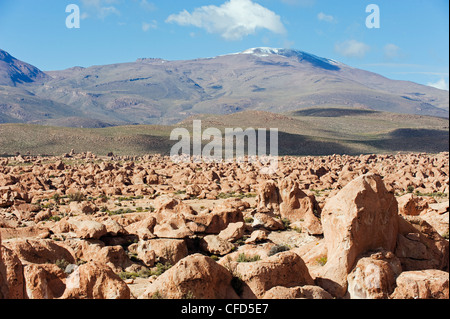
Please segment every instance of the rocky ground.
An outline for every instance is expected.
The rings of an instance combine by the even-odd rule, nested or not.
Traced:
[[[248,163],[218,164],[196,163],[176,164],[162,156],[126,157],[98,157],[90,153],[76,154],[72,152],[59,157],[17,156],[0,160],[0,298],[22,299],[83,298],[93,299],[202,298],[214,299],[263,298],[303,298],[314,299],[347,298],[399,299],[416,298],[449,298],[449,154],[415,154],[309,157],[281,157],[277,171],[271,175],[260,174],[261,165]]]

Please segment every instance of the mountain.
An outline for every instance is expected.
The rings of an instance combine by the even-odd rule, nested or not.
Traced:
[[[46,74],[37,68],[27,63],[20,61],[13,57],[7,52],[0,49],[0,85],[12,86],[16,86],[17,84],[28,83],[44,80],[49,78]]]
[[[377,74],[354,68],[335,61],[297,50],[265,48],[253,48],[243,52],[187,61],[169,61],[161,59],[139,59],[135,62],[87,67],[76,67],[59,71],[39,72],[11,72],[25,69],[9,67],[21,63],[3,52],[0,79],[7,79],[0,83],[0,122],[15,122],[84,127],[105,127],[111,125],[160,124],[173,124],[199,114],[229,114],[249,110],[267,111],[275,113],[284,113],[311,107],[323,107],[327,108],[342,107],[442,117],[449,118],[449,99],[448,92],[411,82],[391,80]],[[19,74],[30,75],[21,78]],[[31,67],[26,70],[39,70]]]

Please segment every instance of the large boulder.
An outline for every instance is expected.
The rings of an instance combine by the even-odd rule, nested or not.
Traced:
[[[257,209],[260,213],[272,213],[277,215],[292,222],[299,222],[306,232],[312,235],[321,235],[323,231],[319,218],[320,216],[320,208],[313,195],[309,196],[300,189],[298,182],[290,178],[281,180],[278,184],[271,180],[265,182],[259,187],[257,200],[258,204]]]
[[[136,254],[138,259],[142,260],[147,266],[151,267],[155,263],[161,263],[165,264],[168,263],[172,265],[176,264],[180,260],[184,258],[188,255],[188,251],[187,246],[184,240],[172,239],[151,239],[153,240],[143,241],[142,240],[137,243],[130,246],[129,250]]]
[[[261,227],[266,229],[270,231],[284,230],[285,226],[279,216],[275,215],[271,213],[257,213],[253,215],[253,220],[252,227],[256,229]]]
[[[50,264],[31,264],[24,267],[24,274],[27,298],[30,299],[51,299],[60,298],[66,289],[65,280],[67,276],[65,272],[56,265]]]
[[[216,206],[211,212],[205,213],[198,213],[189,206],[178,200],[166,198],[160,199],[156,206],[157,208],[154,215],[156,219],[156,224],[153,230],[154,235],[160,238],[176,238],[180,239],[189,237],[197,233],[218,234],[223,230],[227,228],[230,223],[244,222],[242,211],[250,207],[248,203],[239,199],[231,198]]]
[[[78,267],[66,280],[66,289],[61,299],[130,299],[130,289],[120,277],[113,272],[111,268],[104,264],[96,262],[89,262]]]
[[[402,271],[400,260],[391,252],[381,251],[383,252],[374,253],[367,257],[360,258],[352,271],[348,276],[348,292],[351,299],[387,299],[394,290],[397,276],[398,277]]]
[[[76,217],[68,219],[68,223],[73,231],[74,231],[77,237],[83,239],[98,239],[103,236],[107,234],[107,229],[105,225],[94,220],[88,219],[83,217]]]
[[[227,228],[221,231],[218,236],[222,239],[231,242],[233,242],[243,237],[243,236],[245,232],[245,223],[243,222],[238,222],[236,223],[230,223]]]
[[[285,251],[257,261],[249,262],[230,261],[226,266],[241,282],[241,287],[240,296],[244,299],[249,299],[262,298],[266,292],[276,286],[291,287],[310,285],[314,285],[314,281],[310,275],[308,269],[300,256],[293,252]]]
[[[380,176],[373,174],[367,174],[359,177],[348,184],[335,196],[327,200],[322,212],[322,224],[324,232],[324,237],[328,253],[327,258],[327,263],[324,267],[318,283],[336,297],[342,297],[347,289],[347,276],[353,268],[358,256],[368,251],[383,248],[388,251],[395,251],[398,231],[398,204],[394,195],[387,190]]]
[[[420,217],[426,221],[442,236],[448,239],[449,231],[449,201],[441,203],[431,204],[429,208],[421,213]]]
[[[412,271],[406,271],[400,274],[396,281],[397,286],[394,292],[390,297],[393,299],[449,299],[449,273],[444,271],[429,269],[430,270]]]
[[[66,263],[76,263],[75,253],[68,245],[48,239],[23,239],[19,238],[10,240],[4,244],[16,254],[23,264],[42,264],[49,263],[54,264],[59,261],[63,261]]]
[[[104,264],[110,267],[114,272],[118,273],[124,270],[132,265],[132,263],[125,251],[123,247],[119,245],[115,246],[106,246],[101,248],[95,255],[94,261]]]
[[[204,214],[199,214],[198,219],[195,217],[193,221],[206,226],[205,233],[210,234],[219,234],[223,230],[227,228],[229,224],[234,223],[244,222],[243,211],[249,208],[250,204],[245,201],[235,198],[231,198],[226,200],[222,203],[214,207],[214,208],[210,213]]]
[[[442,237],[433,227],[419,216],[401,216],[399,219],[399,231],[395,253],[400,260],[404,271],[408,271],[428,269],[436,269],[448,271],[449,263],[449,242]]]
[[[280,216],[287,219],[292,222],[302,222],[302,226],[310,235],[321,235],[323,232],[320,220],[319,221],[320,213],[320,208],[313,194],[309,196],[300,189],[298,182],[291,179],[284,179],[279,183],[280,205]]]
[[[153,232],[157,237],[162,238],[167,238],[180,239],[189,237],[194,235],[194,231],[192,231],[185,217],[181,215],[171,214],[164,218],[160,218],[160,222],[155,225]]]
[[[200,245],[203,250],[211,254],[224,256],[229,253],[235,249],[234,245],[228,241],[223,239],[217,235],[207,235],[201,240]]]
[[[142,240],[147,240],[155,237],[155,235],[153,234],[156,223],[156,218],[152,216],[147,216],[147,217],[141,220],[134,222],[133,222],[125,227],[126,232],[137,236]],[[129,222],[131,221],[127,221],[127,223]],[[141,217],[143,216],[138,216]]]
[[[265,293],[262,299],[280,299],[284,300],[291,299],[312,299],[316,300],[319,299],[334,299],[327,291],[322,288],[318,286],[309,286],[307,285],[302,287],[293,287],[289,288],[281,286],[274,287]]]
[[[258,202],[258,211],[265,212],[274,212],[279,211],[279,201],[280,203],[279,195],[279,191],[276,182],[272,180],[263,182],[258,189],[257,204]]]
[[[1,237],[0,240],[0,299],[23,299],[25,295],[25,286],[24,281],[23,266],[20,260],[16,254],[11,250],[5,247],[1,247]]]
[[[223,267],[210,258],[199,254],[193,254],[181,260],[174,266],[161,275],[156,281],[151,284],[140,298],[147,299],[156,298],[160,297],[170,299],[180,299],[188,297],[198,299],[231,299],[238,298],[231,285],[232,275]]]

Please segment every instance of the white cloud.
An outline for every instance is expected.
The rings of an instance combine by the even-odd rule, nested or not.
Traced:
[[[384,55],[385,59],[390,60],[392,60],[400,56],[400,49],[397,45],[393,44],[388,44],[384,46]]]
[[[327,22],[331,23],[335,22],[335,18],[331,15],[328,15],[322,12],[320,12],[317,16],[318,20]]]
[[[142,24],[142,30],[145,32],[149,31],[151,29],[157,29],[158,25],[156,20],[152,20],[150,23],[144,22]]]
[[[335,51],[343,56],[351,58],[363,58],[370,50],[370,46],[362,42],[360,42],[356,40],[348,40],[343,42],[335,44]]]
[[[82,4],[84,5],[87,10],[95,12],[98,18],[104,19],[105,18],[110,15],[118,15],[118,17],[121,13],[120,12],[113,4],[118,4],[120,0],[81,0]],[[86,18],[91,16],[87,13],[84,13]]]
[[[146,0],[141,0],[139,4],[140,4],[141,7],[147,11],[155,11],[156,9],[156,5],[154,4],[155,3],[149,2]]]
[[[196,8],[191,14],[185,10],[177,14],[170,15],[165,22],[176,23],[183,26],[188,26],[190,25],[205,29],[207,32],[220,34],[225,40],[239,40],[248,35],[255,34],[258,29],[266,29],[279,34],[284,34],[286,30],[279,16],[272,11],[250,0],[229,0],[219,7],[213,5]]]
[[[442,79],[434,83],[427,83],[427,85],[438,89],[449,91],[449,84],[443,77]]]

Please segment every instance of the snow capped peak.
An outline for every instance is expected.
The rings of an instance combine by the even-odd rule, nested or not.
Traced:
[[[284,50],[282,49],[277,48],[261,47],[257,47],[259,48],[254,48],[248,49],[240,53],[243,54],[250,54],[258,56],[265,57],[271,55],[280,55],[280,51]]]
[[[259,47],[255,48],[252,48],[236,54],[244,54],[253,55],[259,57],[268,57],[272,55],[282,56],[283,57],[296,59],[300,62],[305,61],[310,63],[315,66],[331,70],[339,70],[343,64],[334,60],[320,57],[303,51],[292,49],[275,48],[265,47]]]

